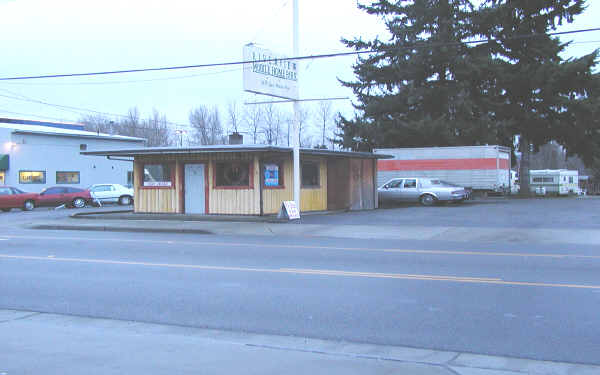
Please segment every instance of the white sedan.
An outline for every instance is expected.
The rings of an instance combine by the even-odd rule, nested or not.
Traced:
[[[128,205],[132,204],[134,196],[134,190],[119,184],[93,184],[89,188],[92,198],[96,201],[100,203],[117,203],[121,205]]]

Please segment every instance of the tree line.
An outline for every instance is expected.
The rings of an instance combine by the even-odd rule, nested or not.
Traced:
[[[288,146],[292,146],[293,113],[284,106],[273,104],[242,105],[233,101],[228,103],[224,112],[217,106],[200,105],[191,110],[188,117],[190,124],[174,124],[168,121],[165,115],[155,109],[148,118],[143,118],[136,107],[131,108],[126,116],[115,118],[101,114],[85,116],[79,120],[84,125],[86,130],[103,133],[145,138],[147,147],[172,146],[194,146],[224,144],[228,144],[228,134],[239,133],[244,136],[244,143],[262,144]],[[322,101],[312,105],[304,104],[300,106],[299,116],[300,146],[308,148],[326,148],[333,149],[335,145],[336,114],[331,101]]]

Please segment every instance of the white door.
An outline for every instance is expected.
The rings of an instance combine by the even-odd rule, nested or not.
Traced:
[[[205,164],[186,164],[185,167],[185,214],[205,214]]]

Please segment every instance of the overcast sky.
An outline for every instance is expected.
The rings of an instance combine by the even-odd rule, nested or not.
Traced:
[[[111,0],[97,1],[75,0],[0,0],[0,36],[0,77],[87,72],[224,62],[241,60],[243,45],[252,42],[279,53],[292,55],[292,0],[213,1],[165,0]],[[18,81],[0,81],[0,117],[77,121],[85,111],[59,108],[32,102],[39,101],[115,114],[125,115],[130,107],[137,107],[145,118],[154,108],[164,114],[170,122],[187,124],[190,110],[199,105],[219,105],[224,115],[228,101],[269,100],[265,97],[256,99],[242,91],[242,67],[225,67],[106,76]],[[306,55],[346,51],[339,38],[361,36],[368,38],[386,33],[379,19],[356,9],[356,0],[300,0],[300,55]],[[353,56],[304,61],[300,71],[300,97],[307,98],[350,96],[351,92],[340,85],[336,79],[352,79]],[[580,56],[600,47],[600,31],[569,36],[564,39],[578,42],[569,51],[570,56]],[[600,0],[589,0],[588,12],[576,19],[574,24],[561,27],[559,31],[599,27]],[[350,101],[335,101],[334,107],[347,113],[351,111]]]

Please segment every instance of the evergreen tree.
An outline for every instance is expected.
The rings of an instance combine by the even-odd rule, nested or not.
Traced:
[[[522,155],[520,172],[521,192],[529,195],[529,154],[550,141],[555,141],[565,147],[570,154],[577,154],[590,164],[600,144],[598,115],[599,109],[599,78],[591,72],[597,61],[597,52],[579,58],[565,59],[561,57],[569,43],[561,43],[559,39],[547,35],[563,22],[572,22],[574,17],[585,10],[585,0],[486,0],[474,18],[474,29],[477,34],[493,40],[478,48],[487,49],[491,57],[496,90],[489,96],[490,112],[496,121],[505,125],[503,132],[512,135],[518,135]]]
[[[381,0],[368,5],[358,5],[367,12],[380,17],[385,21],[391,37],[388,42],[377,39],[370,41],[359,39],[342,41],[357,51],[370,50],[377,51],[365,58],[359,58],[353,69],[358,80],[351,82],[342,82],[344,86],[350,87],[358,98],[357,115],[352,119],[340,118],[341,146],[359,150],[368,150],[374,147],[428,146],[455,145],[481,143],[496,139],[495,128],[491,126],[487,113],[481,107],[482,79],[477,77],[487,74],[484,66],[488,61],[480,49],[469,47],[467,41],[473,36],[472,19],[474,6],[470,0],[429,0],[393,1]]]

